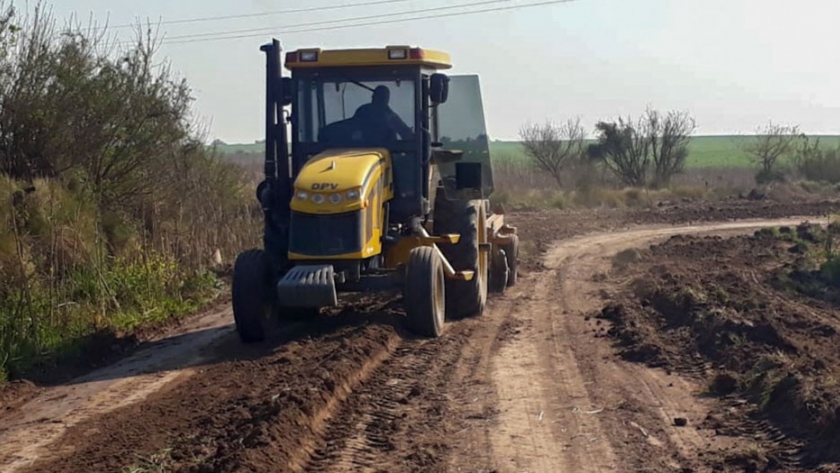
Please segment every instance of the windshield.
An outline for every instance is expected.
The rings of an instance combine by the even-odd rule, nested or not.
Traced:
[[[413,140],[415,122],[415,94],[413,80],[365,80],[348,77],[344,78],[305,78],[300,80],[298,90],[298,104],[296,109],[299,141],[307,143],[323,143],[335,146],[386,146],[391,142]]]

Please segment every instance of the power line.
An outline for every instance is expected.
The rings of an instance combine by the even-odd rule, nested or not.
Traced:
[[[339,25],[305,29],[290,31],[284,31],[282,35],[342,29],[369,26],[408,22],[430,19],[453,17],[502,11],[518,10],[535,7],[574,2],[575,0],[550,0],[535,3],[481,9],[463,12],[458,12],[421,16],[409,18],[388,20],[344,25]],[[252,33],[232,36],[220,36],[201,39],[189,39],[169,42],[164,40],[164,44],[184,44],[205,41],[215,41],[256,37],[262,37],[263,33]],[[289,28],[294,28],[294,26],[289,26]],[[226,33],[216,33],[222,35]]]
[[[185,24],[226,20],[274,16],[284,14],[293,14],[345,9],[369,6],[374,6],[409,2],[410,0],[377,0],[351,4],[334,5],[285,10],[279,11],[274,11],[246,14],[191,18],[162,21],[158,24],[163,25]],[[119,25],[101,28],[118,29],[136,27],[138,24],[122,24]]]
[[[427,8],[405,11],[384,13],[339,19],[297,24],[284,25],[276,27],[266,28],[254,28],[216,32],[190,34],[170,37],[164,40],[165,43],[178,43],[183,42],[188,39],[241,34],[254,34],[260,32],[273,32],[278,30],[306,28],[316,26],[329,25],[339,23],[360,21],[409,15],[421,14],[436,11],[448,10],[503,3],[508,3],[513,0],[481,0],[468,3],[464,3],[432,8]]]

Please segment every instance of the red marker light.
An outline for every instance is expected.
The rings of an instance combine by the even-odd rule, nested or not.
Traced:
[[[294,63],[298,62],[298,53],[296,52],[288,52],[286,55],[286,63]]]
[[[409,57],[412,59],[419,59],[421,60],[425,58],[425,53],[422,49],[418,48],[412,48],[409,53]]]

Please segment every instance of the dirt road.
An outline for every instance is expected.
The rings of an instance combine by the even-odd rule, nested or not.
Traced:
[[[719,436],[693,422],[706,416],[714,401],[698,395],[704,388],[690,378],[620,360],[610,340],[598,336],[600,322],[592,318],[615,287],[604,277],[616,252],[631,247],[641,247],[675,234],[737,234],[765,226],[796,225],[803,218],[698,224],[689,226],[639,226],[618,232],[597,232],[548,244],[540,265],[532,260],[517,287],[493,300],[483,318],[451,322],[445,337],[435,340],[417,340],[401,329],[399,300],[358,299],[317,324],[302,324],[275,330],[264,345],[242,347],[234,337],[229,309],[211,312],[180,332],[113,366],[92,373],[68,385],[44,388],[27,402],[0,410],[0,469],[4,471],[520,471],[713,471],[704,457],[710,452],[749,447],[741,437]],[[689,420],[689,428],[674,426],[675,418]]]

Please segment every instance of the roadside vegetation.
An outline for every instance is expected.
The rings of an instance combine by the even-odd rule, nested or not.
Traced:
[[[0,0],[0,281],[0,380],[24,376],[69,354],[84,352],[92,338],[131,330],[135,327],[193,311],[216,293],[219,284],[212,268],[228,261],[240,248],[258,243],[258,208],[253,208],[253,187],[242,168],[223,160],[203,146],[203,135],[191,125],[191,92],[186,82],[176,76],[166,63],[155,59],[156,43],[150,31],[141,30],[132,46],[114,42],[103,28],[74,25],[58,28],[49,13],[41,6],[23,12]]]

